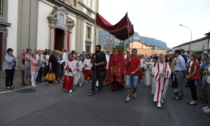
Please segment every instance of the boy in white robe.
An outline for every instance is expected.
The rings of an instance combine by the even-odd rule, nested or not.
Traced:
[[[164,61],[164,55],[160,55],[159,58],[160,61],[158,62],[157,63],[155,67],[155,77],[154,75],[156,82],[156,88],[154,98],[154,102],[157,102],[157,107],[160,108],[161,108],[161,103],[163,103],[163,100],[165,97],[168,85],[168,80],[171,74],[171,70],[169,64],[165,62]]]

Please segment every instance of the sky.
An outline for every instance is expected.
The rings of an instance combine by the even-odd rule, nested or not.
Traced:
[[[184,27],[179,26],[179,24],[189,27],[192,31],[192,40],[198,39],[204,37],[206,33],[210,32],[210,0],[99,0],[99,14],[101,15],[113,25],[116,24],[128,11],[128,15],[131,21],[134,25],[134,30],[142,36],[150,37],[153,38],[164,41],[167,45],[171,48],[180,44],[191,41],[191,34],[190,30]]]

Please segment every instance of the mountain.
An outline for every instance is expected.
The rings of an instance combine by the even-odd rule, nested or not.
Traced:
[[[140,41],[148,45],[150,45],[158,47],[162,49],[170,50],[171,49],[167,46],[166,42],[153,38],[142,36],[139,35],[138,32],[135,32],[133,36],[133,41]],[[108,42],[111,46],[112,49],[113,44],[114,46],[119,45],[120,40],[116,39],[114,36],[107,32],[99,28],[99,35],[98,40],[99,44],[102,44],[106,46]],[[123,41],[126,43],[123,45],[129,44],[129,42],[132,42],[132,37],[130,37],[130,39]],[[113,38],[114,39],[114,45],[113,43]]]

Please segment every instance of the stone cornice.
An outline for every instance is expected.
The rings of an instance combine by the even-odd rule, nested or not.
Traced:
[[[92,23],[94,23],[95,19],[92,18],[83,12],[78,10],[75,8],[61,1],[57,0],[46,0],[60,7],[61,6],[62,6],[68,11],[74,14],[87,20],[91,22]]]
[[[0,25],[9,26],[11,26],[11,23],[6,22],[2,21],[0,21]]]
[[[80,4],[85,8],[90,11],[94,14],[96,14],[93,10],[84,4],[83,2],[79,1],[78,3]]]

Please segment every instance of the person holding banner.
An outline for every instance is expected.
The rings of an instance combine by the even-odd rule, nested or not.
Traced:
[[[127,96],[125,100],[125,102],[129,102],[131,99],[131,89],[133,89],[133,97],[135,100],[136,96],[137,87],[140,71],[140,60],[137,56],[137,49],[132,49],[132,54],[130,58],[129,56],[126,60],[126,82],[125,87],[127,90]]]

